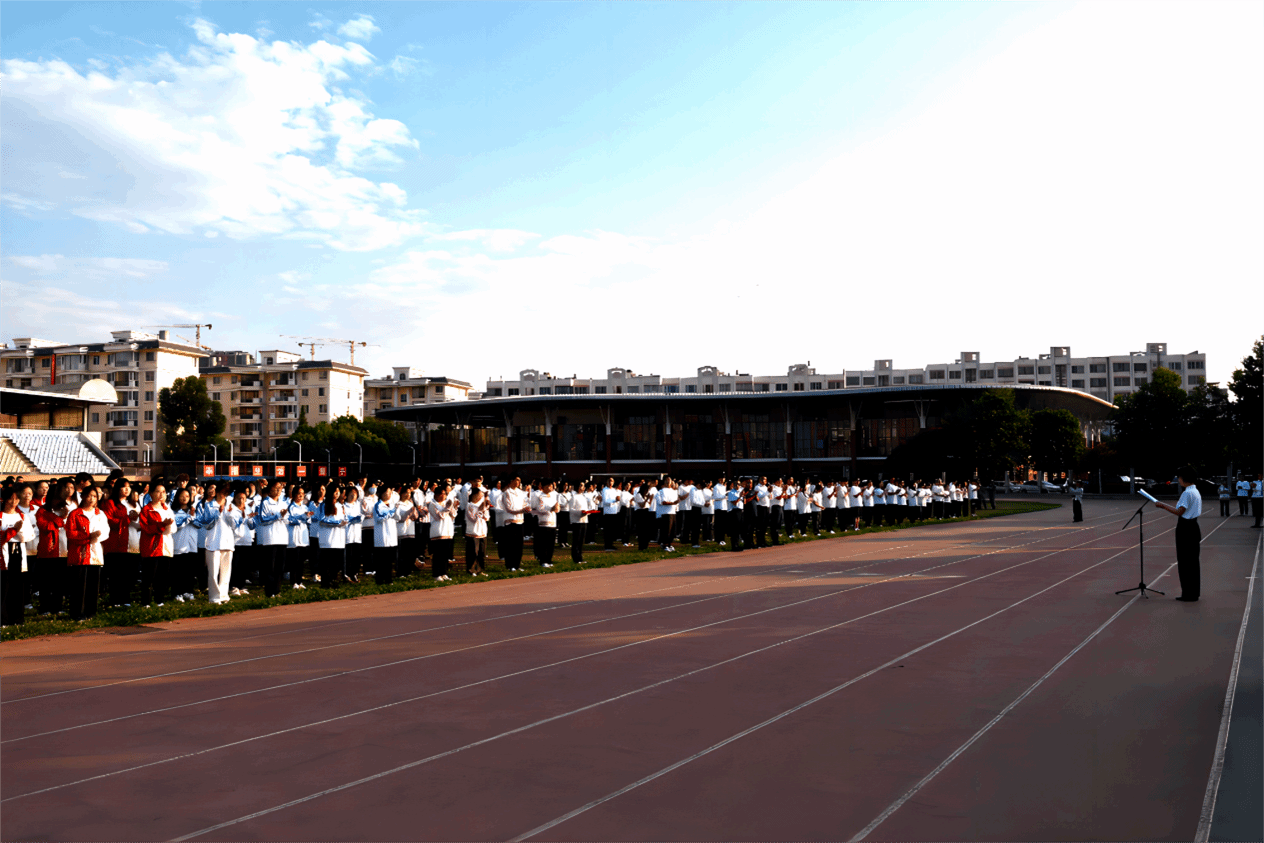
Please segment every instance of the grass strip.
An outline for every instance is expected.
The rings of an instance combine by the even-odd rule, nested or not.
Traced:
[[[55,617],[41,617],[32,609],[26,610],[25,624],[7,626],[0,630],[0,642],[90,631],[140,632],[136,627],[195,618],[209,617],[286,605],[351,599],[368,596],[447,587],[491,581],[562,573],[584,569],[607,568],[656,560],[730,551],[711,542],[698,549],[684,547],[671,554],[655,549],[644,551],[619,548],[612,552],[585,548],[586,563],[581,566],[571,562],[569,549],[557,548],[552,569],[542,568],[531,552],[530,543],[524,546],[523,571],[508,572],[498,558],[488,560],[486,577],[470,577],[463,573],[464,541],[459,539],[455,554],[458,560],[450,572],[451,582],[435,582],[428,570],[398,579],[390,585],[379,585],[363,575],[359,584],[343,584],[334,588],[323,588],[308,580],[306,590],[297,590],[285,585],[277,598],[264,597],[261,583],[250,586],[252,594],[221,604],[208,603],[203,589],[194,601],[182,603],[171,601],[160,607],[111,607],[102,609],[92,618],[76,622],[63,613]],[[996,510],[981,510],[972,517],[862,528],[858,531],[799,537],[783,545],[834,539],[1027,513],[1059,508],[1062,504],[1034,501],[998,501]]]

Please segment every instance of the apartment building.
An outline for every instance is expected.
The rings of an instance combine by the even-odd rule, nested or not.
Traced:
[[[296,352],[273,349],[254,353],[242,351],[216,351],[204,356],[199,374],[206,383],[211,398],[220,402],[228,421],[225,435],[233,444],[233,457],[267,455],[294,432],[302,415],[310,426],[349,415],[359,419],[364,417],[365,369],[332,360],[305,360]]]
[[[364,392],[364,417],[374,417],[377,411],[407,406],[465,401],[471,397],[472,385],[466,382],[445,377],[425,376],[419,369],[412,367],[393,367],[391,376],[366,380]],[[394,423],[413,431],[414,441],[419,438],[416,433],[416,426],[413,422],[396,420]]]
[[[113,461],[120,463],[139,463],[163,457],[164,437],[158,414],[158,391],[172,385],[176,379],[198,375],[198,362],[205,352],[197,346],[171,340],[167,331],[151,334],[133,330],[111,331],[111,341],[77,344],[31,338],[17,338],[0,350],[5,386],[9,388],[39,390],[102,379],[113,385],[119,399],[115,405],[91,405],[87,411],[86,432],[101,433],[101,446]]]
[[[1206,355],[1195,350],[1184,354],[1170,353],[1166,343],[1147,343],[1145,350],[1107,356],[1073,357],[1069,346],[1050,347],[1050,352],[1006,361],[982,362],[979,351],[962,351],[954,362],[929,364],[918,368],[894,368],[892,359],[876,360],[870,369],[820,373],[808,363],[789,366],[785,375],[753,376],[747,373],[728,373],[710,365],[697,368],[695,376],[675,377],[636,373],[620,367],[608,369],[604,378],[581,378],[575,375],[559,376],[531,369],[521,371],[516,380],[489,379],[483,397],[584,394],[693,393],[764,393],[836,390],[859,387],[897,387],[927,385],[975,384],[1056,386],[1077,390],[1112,403],[1117,396],[1129,394],[1145,384],[1158,366],[1178,373],[1187,392],[1203,381],[1206,373]]]

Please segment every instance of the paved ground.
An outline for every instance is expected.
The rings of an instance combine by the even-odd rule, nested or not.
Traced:
[[[6,840],[594,840],[1192,840],[1198,832],[1260,536],[1245,519],[1203,519],[1203,600],[1178,603],[1170,519],[1151,516],[1147,525],[1147,575],[1167,598],[1113,594],[1137,583],[1135,531],[1120,532],[1131,505],[1100,501],[1074,526],[1065,510],[782,547],[190,620],[131,635],[100,633],[6,643],[0,651],[0,837]],[[1210,838],[1247,832],[1260,813],[1259,768],[1259,670],[1243,664]],[[1259,600],[1249,628],[1259,638]]]

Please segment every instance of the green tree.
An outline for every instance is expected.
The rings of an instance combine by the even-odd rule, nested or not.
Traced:
[[[978,470],[980,478],[994,480],[1002,477],[1017,465],[1026,463],[1029,451],[1028,437],[1030,425],[1027,414],[1016,408],[1013,390],[989,389],[949,418],[946,425],[950,433],[950,444],[954,456],[965,458],[967,468]]]
[[[1253,342],[1252,353],[1242,360],[1242,366],[1234,371],[1229,383],[1229,390],[1235,395],[1232,410],[1234,425],[1230,447],[1231,455],[1240,470],[1251,475],[1264,469],[1264,336]]]
[[[1185,433],[1187,462],[1193,465],[1204,478],[1224,473],[1234,457],[1235,427],[1234,412],[1226,391],[1216,386],[1207,384],[1205,380],[1189,392],[1186,408],[1186,426]]]
[[[1083,461],[1086,449],[1080,422],[1073,413],[1064,409],[1042,409],[1032,413],[1030,417],[1031,426],[1030,437],[1031,460],[1036,468],[1047,473],[1058,474],[1075,470]]]
[[[397,462],[412,459],[408,446],[412,444],[411,436],[406,429],[375,418],[361,420],[347,415],[312,426],[301,416],[299,425],[287,440],[290,444],[301,443],[304,456],[318,461],[326,459],[326,448],[335,460],[344,461],[359,460],[361,452],[356,445],[363,449],[363,459],[368,462]],[[297,448],[287,449],[287,454],[297,453]]]
[[[166,447],[165,458],[175,460],[194,460],[204,458],[210,454],[212,445],[226,449],[229,443],[221,436],[228,425],[220,403],[210,398],[205,382],[195,375],[175,380],[172,387],[160,389],[158,398],[160,419],[163,425]]]
[[[1187,411],[1189,399],[1182,386],[1180,376],[1164,367],[1154,369],[1152,378],[1134,393],[1118,396],[1112,418],[1116,434],[1115,446],[1121,458],[1139,474],[1146,477],[1170,476],[1174,468],[1190,460],[1192,449],[1187,435],[1188,425]]]

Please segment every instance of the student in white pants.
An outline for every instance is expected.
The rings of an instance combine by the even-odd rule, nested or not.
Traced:
[[[240,491],[235,494],[231,503],[226,498],[226,488],[217,490],[214,522],[209,524],[205,547],[208,572],[208,600],[212,603],[222,603],[229,601],[229,588],[234,550],[244,518],[245,493]]]

